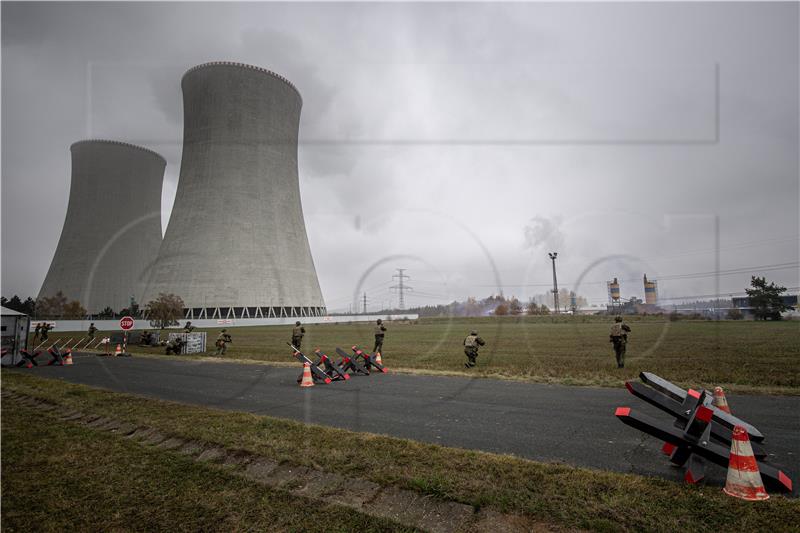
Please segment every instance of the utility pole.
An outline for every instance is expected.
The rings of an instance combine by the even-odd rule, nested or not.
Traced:
[[[404,292],[413,290],[413,288],[407,285],[405,285],[404,281],[411,278],[403,273],[406,269],[397,268],[398,273],[392,276],[393,279],[398,278],[398,284],[391,287],[390,288],[398,291],[399,295],[399,309],[403,310],[405,309],[404,298]]]
[[[557,257],[557,252],[552,252],[548,254],[552,261],[553,275],[553,281],[554,289],[553,287],[554,301],[554,305],[555,313],[558,314],[560,313],[559,306],[559,298],[557,282],[555,261]]]
[[[367,314],[367,295],[365,291],[363,294],[363,314]]]

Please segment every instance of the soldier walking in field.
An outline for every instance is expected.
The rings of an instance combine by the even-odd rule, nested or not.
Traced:
[[[617,316],[614,323],[611,328],[610,335],[610,342],[612,342],[616,358],[617,366],[619,368],[624,368],[624,363],[627,341],[627,333],[631,332],[631,328],[623,322],[622,316]]]
[[[377,319],[376,326],[374,331],[375,343],[373,350],[373,353],[381,353],[385,335],[387,328],[383,324],[381,319]]]
[[[95,323],[91,323],[87,331],[87,337],[90,341],[94,339],[97,329],[94,324]]]
[[[227,329],[222,329],[216,340],[216,346],[217,348],[216,355],[225,355],[227,347],[227,343],[233,342],[232,341],[231,335],[226,333]]]
[[[41,340],[42,342],[47,341],[49,336],[48,333],[51,328],[50,324],[48,323],[43,323],[42,322],[40,331],[41,333]]]
[[[301,322],[296,320],[292,333],[291,343],[295,348],[300,349],[303,337],[305,333],[305,328],[301,326]]]
[[[476,360],[478,353],[479,346],[485,345],[485,341],[479,336],[477,330],[472,330],[468,336],[464,340],[464,352],[468,359],[464,366],[467,368],[471,368],[476,366]]]

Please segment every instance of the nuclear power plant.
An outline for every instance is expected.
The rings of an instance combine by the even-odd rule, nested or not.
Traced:
[[[266,69],[231,62],[215,62],[196,66],[185,73],[182,80],[184,108],[184,140],[179,182],[170,220],[143,299],[145,303],[162,293],[173,293],[184,299],[186,318],[257,318],[324,315],[325,307],[308,242],[300,198],[297,162],[297,144],[302,98],[298,91],[288,80]]]
[[[60,291],[70,300],[78,300],[89,313],[99,313],[107,306],[116,311],[129,307],[132,298],[139,302],[146,285],[149,268],[156,259],[161,239],[161,192],[166,161],[162,156],[148,149],[121,142],[105,140],[87,140],[74,143],[70,146],[72,161],[71,184],[67,213],[55,254],[39,294],[39,298],[54,296]]]

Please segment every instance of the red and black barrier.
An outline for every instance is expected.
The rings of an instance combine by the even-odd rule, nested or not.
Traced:
[[[692,411],[693,404],[700,395],[691,389],[681,403],[670,397],[640,383],[628,380],[625,385],[630,393],[676,418],[674,426],[683,429],[689,419],[689,415]],[[731,443],[732,431],[716,422],[710,425],[711,429],[711,435],[718,440],[728,445]],[[767,453],[762,445],[756,442],[751,442],[755,457],[766,457]],[[703,404],[707,405],[704,398]],[[753,428],[754,431],[759,431]]]
[[[742,426],[751,437],[763,441],[765,436],[752,425],[709,404],[711,395],[704,391],[683,390],[668,381],[653,374],[643,372],[640,377],[651,389],[634,382],[626,382],[627,389],[633,394],[674,417],[672,425],[625,407],[618,407],[614,415],[623,423],[653,436],[665,442],[662,451],[669,456],[673,464],[686,467],[685,478],[688,483],[695,483],[703,479],[705,472],[704,460],[726,468],[729,464],[731,435],[729,430],[730,424]],[[792,480],[780,470],[765,462],[767,455],[762,445],[756,458],[759,470],[765,483],[776,490],[792,492]]]
[[[290,343],[286,343],[292,348],[294,357],[298,359],[302,363],[309,363],[312,377],[315,382],[319,381],[327,384],[331,383],[332,379],[320,369],[317,365]],[[302,372],[297,381],[298,383],[302,381]]]
[[[369,370],[365,367],[357,360],[339,347],[337,347],[336,351],[342,358],[338,365],[345,371],[348,371],[355,375],[368,375],[370,374]]]
[[[334,381],[345,380],[349,380],[350,376],[334,361],[332,360],[318,348],[314,350],[319,359],[316,364],[318,368],[321,364],[324,368],[324,372]]]
[[[54,365],[63,366],[65,363],[65,357],[72,354],[69,348],[63,351],[53,344],[47,351],[51,358],[47,365],[49,366]]]
[[[40,351],[35,351],[31,354],[28,350],[20,349],[20,354],[22,358],[16,365],[18,367],[22,367],[31,368],[34,366],[38,366],[36,359],[41,353]]]
[[[352,346],[351,348],[355,355],[355,359],[360,357],[364,362],[363,365],[369,372],[374,368],[378,370],[383,373],[387,372],[385,368],[381,364],[377,362],[375,354],[370,354],[367,352],[363,351],[356,346]]]

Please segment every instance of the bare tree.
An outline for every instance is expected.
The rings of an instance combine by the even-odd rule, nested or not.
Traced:
[[[182,298],[172,293],[159,293],[158,298],[149,302],[146,306],[148,318],[152,327],[156,327],[162,329],[174,325],[178,325],[178,321],[182,316],[184,305]]]

